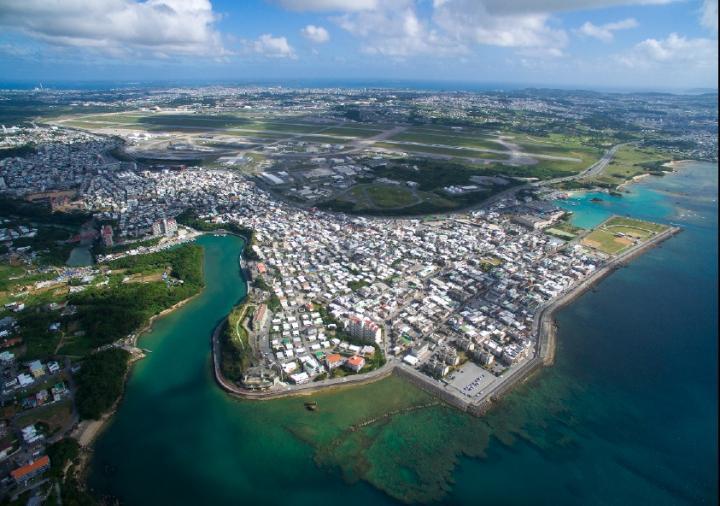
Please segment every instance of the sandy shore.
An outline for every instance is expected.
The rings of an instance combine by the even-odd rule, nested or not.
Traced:
[[[75,474],[80,483],[86,483],[86,475],[93,450],[94,443],[115,415],[125,393],[125,386],[130,376],[134,363],[142,359],[145,355],[138,350],[138,353],[132,354],[123,381],[123,391],[110,410],[97,420],[84,420],[78,423],[77,427],[68,436],[77,440],[80,446],[79,462],[75,469]],[[167,315],[183,306],[202,293],[202,291],[181,301],[153,316],[149,319],[146,325],[131,338],[132,347],[137,347],[137,341],[146,333],[152,330],[154,322],[159,318]]]

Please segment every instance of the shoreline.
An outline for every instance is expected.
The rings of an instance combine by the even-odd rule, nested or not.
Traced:
[[[211,341],[213,368],[213,376],[219,387],[231,396],[239,399],[260,401],[291,397],[307,396],[322,391],[329,391],[376,382],[391,375],[395,367],[394,359],[389,358],[386,364],[379,368],[364,374],[360,374],[327,380],[323,380],[333,383],[314,384],[310,383],[290,386],[284,391],[252,390],[242,389],[226,379],[222,373],[220,363],[221,358],[220,347],[220,335],[226,323],[224,319],[215,328],[212,334]]]
[[[94,452],[94,445],[97,439],[107,427],[119,408],[120,404],[124,398],[126,391],[126,386],[135,363],[145,358],[145,351],[137,347],[139,339],[152,330],[154,325],[157,320],[168,315],[184,306],[202,294],[206,288],[203,284],[202,289],[197,293],[174,304],[149,318],[143,327],[133,334],[127,337],[128,345],[135,351],[127,350],[130,354],[128,365],[124,375],[122,392],[109,411],[105,413],[97,420],[82,420],[67,436],[76,440],[80,447],[79,462],[74,471],[75,477],[82,486],[87,487],[87,474],[90,461]],[[202,269],[204,275],[204,257]],[[203,234],[199,234],[193,241]]]
[[[477,416],[482,416],[495,403],[515,386],[526,381],[543,367],[551,366],[554,362],[557,343],[557,327],[555,321],[555,313],[574,301],[609,275],[636,257],[658,245],[681,231],[680,227],[670,226],[642,244],[636,245],[612,259],[588,277],[571,286],[568,290],[539,309],[533,322],[533,330],[538,336],[534,355],[491,385],[489,389],[481,398],[469,400],[450,390],[443,384],[398,361],[393,357],[389,357],[387,363],[380,368],[365,374],[328,380],[318,385],[312,383],[289,386],[282,390],[249,390],[238,387],[223,376],[220,365],[221,358],[219,337],[226,321],[220,322],[213,331],[211,343],[214,379],[220,388],[233,397],[248,400],[260,401],[291,397],[303,396],[376,382],[393,374],[397,374],[427,392],[456,408]]]
[[[220,322],[213,331],[211,339],[211,352],[213,364],[213,375],[216,382],[226,393],[233,397],[246,400],[270,400],[291,397],[307,396],[321,392],[329,392],[376,382],[395,374],[452,406],[475,416],[482,416],[498,401],[518,384],[525,382],[543,367],[551,366],[554,362],[557,341],[555,320],[554,316],[557,311],[571,303],[622,265],[680,232],[680,227],[670,227],[641,245],[637,245],[613,259],[586,279],[571,288],[564,294],[550,302],[539,311],[533,324],[539,336],[534,356],[494,384],[481,399],[470,401],[447,389],[440,383],[390,357],[385,365],[368,373],[329,380],[335,382],[316,385],[312,383],[290,387],[286,390],[273,392],[244,390],[225,379],[220,369],[219,336],[225,321]],[[132,356],[123,381],[123,392],[111,409],[98,420],[82,421],[69,435],[77,440],[81,447],[80,461],[75,470],[75,476],[87,488],[87,475],[97,439],[108,426],[118,409],[125,395],[125,387],[133,368],[134,363],[143,358],[144,354]],[[182,307],[203,293],[206,287],[202,290],[151,317],[143,328],[130,338],[130,342],[135,349],[140,338],[151,330],[158,318],[165,316]],[[203,235],[218,234],[234,235],[246,241],[247,237],[225,230],[199,233],[193,240]],[[244,259],[242,251],[237,260],[248,290],[249,284],[244,272]]]

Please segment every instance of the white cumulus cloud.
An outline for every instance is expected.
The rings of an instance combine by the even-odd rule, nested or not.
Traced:
[[[485,1],[463,0],[444,0],[435,4],[434,20],[443,30],[460,41],[469,41],[477,44],[519,48],[541,48],[556,53],[566,45],[568,38],[566,32],[549,24],[550,14],[541,12],[526,11],[496,10],[493,1],[489,7]]]
[[[328,31],[324,27],[312,25],[308,25],[302,29],[301,33],[304,37],[312,42],[320,44],[329,41],[330,37]]]
[[[288,58],[293,59],[297,57],[293,48],[288,42],[286,37],[274,37],[270,34],[263,34],[255,40],[247,43],[247,46],[251,52],[270,58]]]
[[[689,38],[673,33],[664,39],[649,38],[637,44],[627,53],[617,56],[618,60],[627,67],[638,69],[646,69],[656,67],[674,68],[681,72],[691,68],[704,69],[714,73],[717,81],[717,64],[718,58],[717,41],[706,38]]]
[[[352,34],[363,39],[362,50],[367,53],[403,58],[408,56],[424,54],[441,55],[451,55],[465,53],[467,48],[436,30],[418,16],[414,3],[410,0],[385,0],[383,7],[376,10],[352,14],[347,14],[334,18],[340,27]]]
[[[41,0],[3,0],[0,4],[0,25],[6,30],[16,30],[53,45],[72,46],[104,52],[112,55],[151,54],[163,56],[174,55],[209,55],[220,56],[226,53],[219,34],[213,26],[218,18],[209,0],[148,0],[143,2],[132,0],[65,0],[61,1]]]
[[[273,0],[290,10],[339,12],[333,19],[342,27],[362,40],[362,49],[366,52],[397,56],[406,56],[414,54],[428,54],[443,55],[467,53],[472,45],[484,45],[515,48],[527,54],[550,56],[562,56],[570,38],[553,15],[560,12],[605,8],[614,6],[664,4],[678,0],[433,0],[431,6],[427,0]],[[606,40],[612,39],[612,31],[628,28],[631,21],[626,20],[613,24],[598,26],[589,23],[580,28],[588,34]]]
[[[601,25],[596,25],[590,22],[585,22],[581,27],[576,30],[578,34],[598,39],[604,42],[610,42],[613,40],[615,31],[629,29],[637,27],[638,25],[637,21],[633,18],[626,18],[628,19]]]

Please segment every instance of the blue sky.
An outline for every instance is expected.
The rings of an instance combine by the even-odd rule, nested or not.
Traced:
[[[717,0],[186,0],[1,0],[0,5],[0,74],[3,81],[165,80],[226,81],[311,79],[440,81],[601,88],[683,89],[717,87]]]

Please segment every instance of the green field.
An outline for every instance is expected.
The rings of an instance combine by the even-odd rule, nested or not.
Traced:
[[[373,146],[396,151],[437,154],[463,158],[501,159],[508,159],[507,155],[495,153],[491,153],[486,151],[477,151],[469,149],[428,146],[403,143],[387,142],[375,142]]]
[[[409,188],[400,185],[372,184],[364,185],[356,185],[350,192],[354,199],[361,201],[366,198],[371,206],[382,208],[395,208],[408,206],[418,202],[419,200]]]
[[[227,114],[223,115],[167,114],[153,114],[149,115],[135,114],[104,114],[71,118],[63,123],[67,125],[82,128],[126,128],[150,130],[210,130],[215,129],[222,130],[237,129],[252,132],[266,132],[264,131],[295,133],[313,133],[328,127],[328,125],[298,122],[294,117],[292,121],[258,121],[240,116]]]
[[[629,248],[634,245],[639,244],[651,238],[657,234],[667,229],[665,225],[629,218],[615,216],[607,220],[596,229],[583,238],[582,243],[587,246],[609,255],[615,255]]]
[[[337,144],[346,145],[353,140],[352,139],[346,138],[326,136],[324,135],[309,135],[305,136],[299,137],[294,140],[300,141],[316,143],[321,144]]]
[[[482,149],[504,150],[503,146],[497,142],[493,142],[491,138],[487,137],[480,137],[461,135],[457,135],[450,132],[440,133],[431,133],[427,131],[422,131],[413,130],[400,133],[390,137],[390,140],[400,142],[414,142],[428,144],[438,144],[450,147],[462,147]]]
[[[410,160],[396,161],[386,166],[373,168],[373,175],[378,178],[386,178],[404,183],[410,181],[417,183],[415,189],[403,184],[365,183],[354,186],[348,191],[331,200],[319,204],[318,207],[331,211],[373,215],[426,215],[451,211],[478,204],[490,196],[517,183],[510,180],[504,185],[487,186],[478,191],[461,194],[448,194],[444,189],[449,186],[470,184],[472,175],[488,175],[486,168],[464,164],[418,158]]]
[[[382,133],[384,130],[376,129],[361,128],[349,127],[339,127],[324,128],[322,132],[323,134],[344,136],[356,138],[362,138],[373,137]]]
[[[657,150],[650,148],[640,148],[633,146],[622,146],[617,151],[614,158],[600,176],[597,177],[592,181],[603,186],[615,187],[636,176],[647,173],[661,174],[664,169],[661,165],[669,160],[669,156]]]

